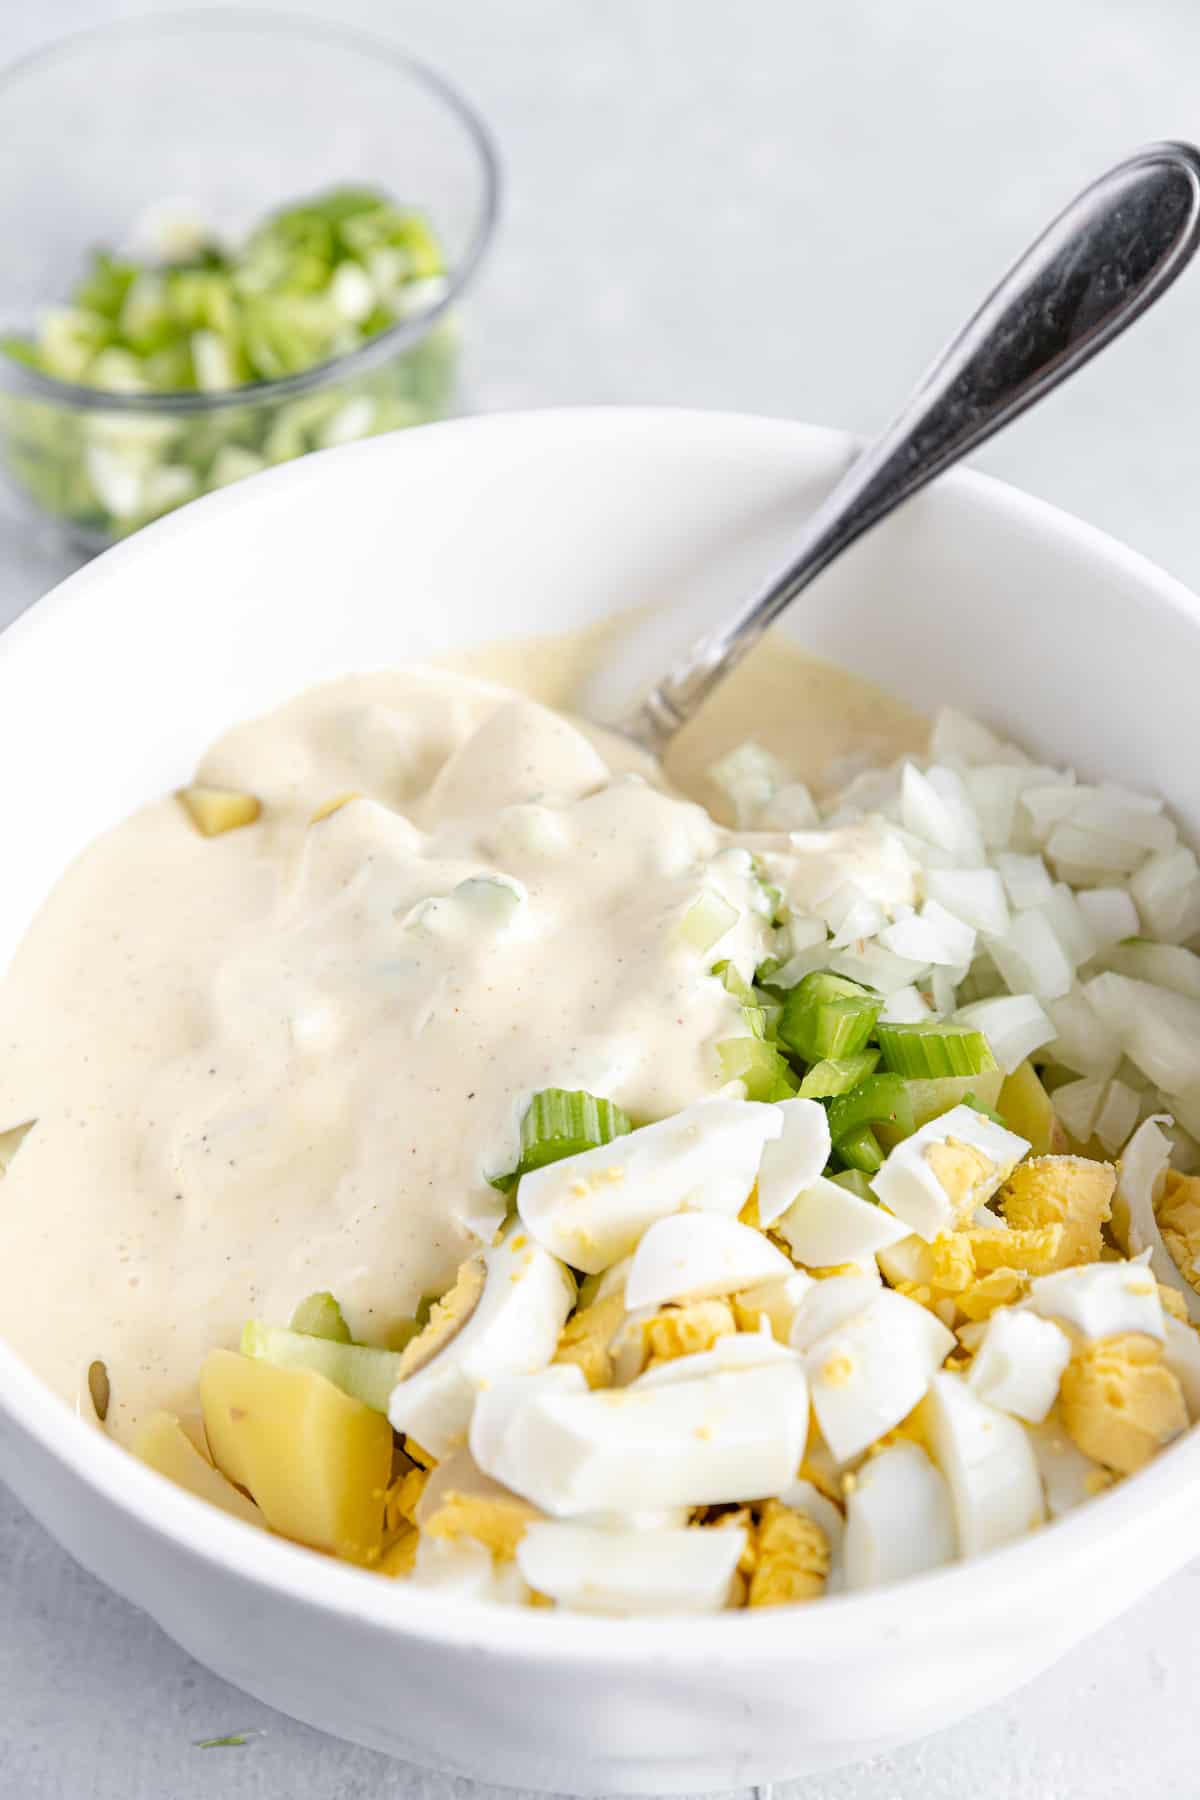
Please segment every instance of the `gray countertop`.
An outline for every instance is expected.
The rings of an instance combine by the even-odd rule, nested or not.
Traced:
[[[325,0],[309,8],[385,32],[453,72],[491,117],[504,151],[510,187],[502,237],[475,306],[469,403],[478,410],[595,401],[665,402],[792,415],[864,431],[878,425],[959,318],[1050,211],[1105,162],[1150,137],[1200,135],[1200,11],[1184,0],[1011,0],[1002,8],[944,0],[610,0]],[[481,1800],[469,1787],[321,1737],[227,1688],[170,1645],[152,1624],[76,1569],[0,1489],[0,1800],[350,1800],[364,1795]],[[1189,1625],[1200,1594],[1200,1564],[1067,1659],[1032,1690],[908,1751],[787,1790],[788,1800],[1076,1800],[1125,1800],[1132,1792],[1192,1793],[1200,1637]],[[1076,511],[1200,586],[1192,410],[1200,397],[1200,277],[1191,276],[1108,358],[981,457],[981,465]],[[0,509],[0,623],[70,569],[70,556]],[[35,8],[0,7],[0,60],[75,27],[165,7],[100,0],[44,0]],[[242,1748],[197,1749],[195,1740],[248,1731]]]

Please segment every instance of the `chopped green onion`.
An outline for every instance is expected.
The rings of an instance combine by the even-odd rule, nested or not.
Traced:
[[[793,1098],[796,1093],[796,1080],[786,1060],[772,1044],[753,1036],[726,1039],[716,1046],[724,1081],[741,1080],[745,1085],[747,1099],[757,1101],[773,1101]]]
[[[596,1148],[632,1131],[632,1122],[622,1109],[607,1098],[599,1098],[586,1092],[551,1088],[535,1093],[521,1121],[521,1156],[515,1169],[506,1175],[490,1178],[491,1186],[508,1193],[522,1176],[550,1163]]]
[[[825,971],[818,971],[805,976],[787,995],[778,1027],[779,1038],[807,1062],[848,1058],[863,1049],[874,1030],[885,1001],[857,984]]]
[[[953,1076],[973,1076],[994,1070],[997,1066],[984,1033],[975,1030],[930,1022],[918,1024],[880,1024],[877,1033],[885,1069],[907,1077],[923,1079],[938,1079]]]
[[[799,1096],[805,1098],[832,1099],[849,1092],[874,1071],[879,1059],[879,1050],[871,1049],[841,1060],[827,1059],[816,1064],[807,1071],[799,1087]]]
[[[330,1292],[318,1292],[309,1296],[296,1307],[291,1320],[291,1331],[347,1345],[352,1341],[350,1332],[337,1301]]]
[[[912,1106],[904,1078],[894,1074],[868,1075],[851,1091],[831,1101],[829,1108],[829,1129],[834,1148],[840,1152],[845,1139],[857,1135],[863,1128],[886,1123],[902,1136],[910,1135],[914,1128]]]
[[[122,395],[198,392],[230,396],[228,407],[170,417],[147,411],[78,410],[55,395],[0,393],[0,453],[8,473],[29,498],[97,544],[124,535],[194,495],[311,450],[442,417],[449,408],[457,356],[457,331],[452,319],[432,322],[422,339],[371,368],[292,399],[256,396],[240,404],[240,388],[330,363],[433,303],[444,292],[445,259],[426,220],[365,187],[350,212],[342,189],[289,208],[269,219],[243,245],[197,245],[165,251],[163,261],[128,261],[98,250],[64,304],[45,309],[34,330],[0,336],[0,355],[54,379]]]
[[[844,1138],[837,1146],[837,1154],[848,1168],[860,1171],[869,1176],[878,1172],[884,1161],[883,1152],[870,1126],[864,1126],[857,1131]]]
[[[389,1350],[339,1342],[252,1320],[244,1327],[240,1346],[242,1354],[283,1368],[312,1370],[377,1412],[386,1413],[390,1396],[400,1377],[400,1353]]]
[[[849,1168],[834,1174],[831,1178],[834,1183],[844,1188],[860,1199],[872,1204],[879,1204],[870,1184],[867,1175],[859,1168]]]

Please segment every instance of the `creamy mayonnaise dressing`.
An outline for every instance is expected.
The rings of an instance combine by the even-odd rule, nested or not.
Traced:
[[[1,1333],[64,1398],[78,1402],[89,1362],[104,1359],[113,1385],[108,1424],[122,1438],[155,1407],[187,1408],[205,1352],[235,1342],[250,1316],[281,1322],[315,1288],[335,1291],[356,1338],[381,1344],[424,1294],[445,1289],[464,1255],[498,1227],[505,1203],[487,1180],[516,1162],[520,1118],[532,1092],[546,1086],[588,1089],[616,1100],[639,1122],[663,1116],[722,1088],[716,1043],[745,1031],[738,1002],[707,972],[716,954],[751,972],[767,939],[762,886],[743,842],[798,909],[850,878],[890,905],[912,898],[909,868],[884,858],[872,829],[737,839],[694,803],[662,789],[631,747],[476,678],[489,667],[553,703],[565,700],[593,645],[586,639],[473,653],[468,668],[410,670],[335,680],[228,734],[201,763],[199,782],[255,793],[264,806],[257,824],[206,840],[173,797],[156,802],[99,840],[68,870],[29,931],[0,993],[0,1128],[37,1118],[0,1188]],[[680,785],[702,793],[698,770],[751,733],[810,780],[860,750],[879,762],[923,741],[921,721],[860,682],[772,643],[721,696],[712,739],[693,725],[669,770]],[[691,906],[717,893],[739,912],[718,952],[696,946],[684,924]]]

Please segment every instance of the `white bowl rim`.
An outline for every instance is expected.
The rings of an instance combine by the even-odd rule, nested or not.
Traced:
[[[101,1496],[182,1554],[305,1607],[347,1616],[391,1636],[539,1662],[548,1652],[577,1664],[659,1666],[668,1650],[674,1675],[734,1657],[824,1659],[833,1646],[937,1636],[945,1617],[1012,1610],[1014,1596],[1053,1564],[1109,1562],[1123,1538],[1144,1535],[1150,1513],[1166,1528],[1195,1507],[1190,1495],[1200,1476],[1200,1429],[1191,1431],[1139,1473],[1056,1522],[998,1549],[889,1587],[826,1597],[820,1603],[686,1618],[646,1616],[612,1619],[584,1614],[459,1601],[335,1561],[240,1522],[158,1475],[68,1408],[13,1352],[0,1342],[0,1411]],[[666,407],[592,406],[494,414],[447,421],[310,456],[209,496],[143,530],[69,577],[18,619],[0,641],[23,637],[50,613],[86,603],[92,585],[170,534],[191,535],[216,511],[255,506],[267,486],[320,486],[326,460],[418,454],[430,437],[517,433],[576,443],[589,434],[655,431],[728,443],[739,435],[758,445],[805,443],[825,453],[832,470],[840,469],[859,442],[847,432],[752,414]],[[1200,621],[1200,599],[1145,557],[1087,523],[994,477],[958,469],[940,478],[937,486],[1115,568],[1172,610]]]

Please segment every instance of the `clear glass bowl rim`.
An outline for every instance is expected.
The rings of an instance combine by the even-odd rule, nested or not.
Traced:
[[[449,273],[445,292],[424,311],[389,327],[357,348],[290,376],[214,391],[119,393],[65,381],[5,358],[4,384],[10,390],[76,410],[168,415],[213,413],[238,406],[281,402],[369,371],[419,342],[467,290],[489,247],[499,215],[502,183],[500,157],[494,137],[482,116],[458,86],[430,64],[371,34],[305,14],[255,7],[186,8],[165,14],[128,18],[74,32],[21,57],[0,70],[0,99],[23,78],[93,45],[137,37],[165,37],[187,28],[268,29],[317,43],[336,44],[372,57],[421,84],[457,118],[478,157],[482,190],[479,218],[466,248]]]

